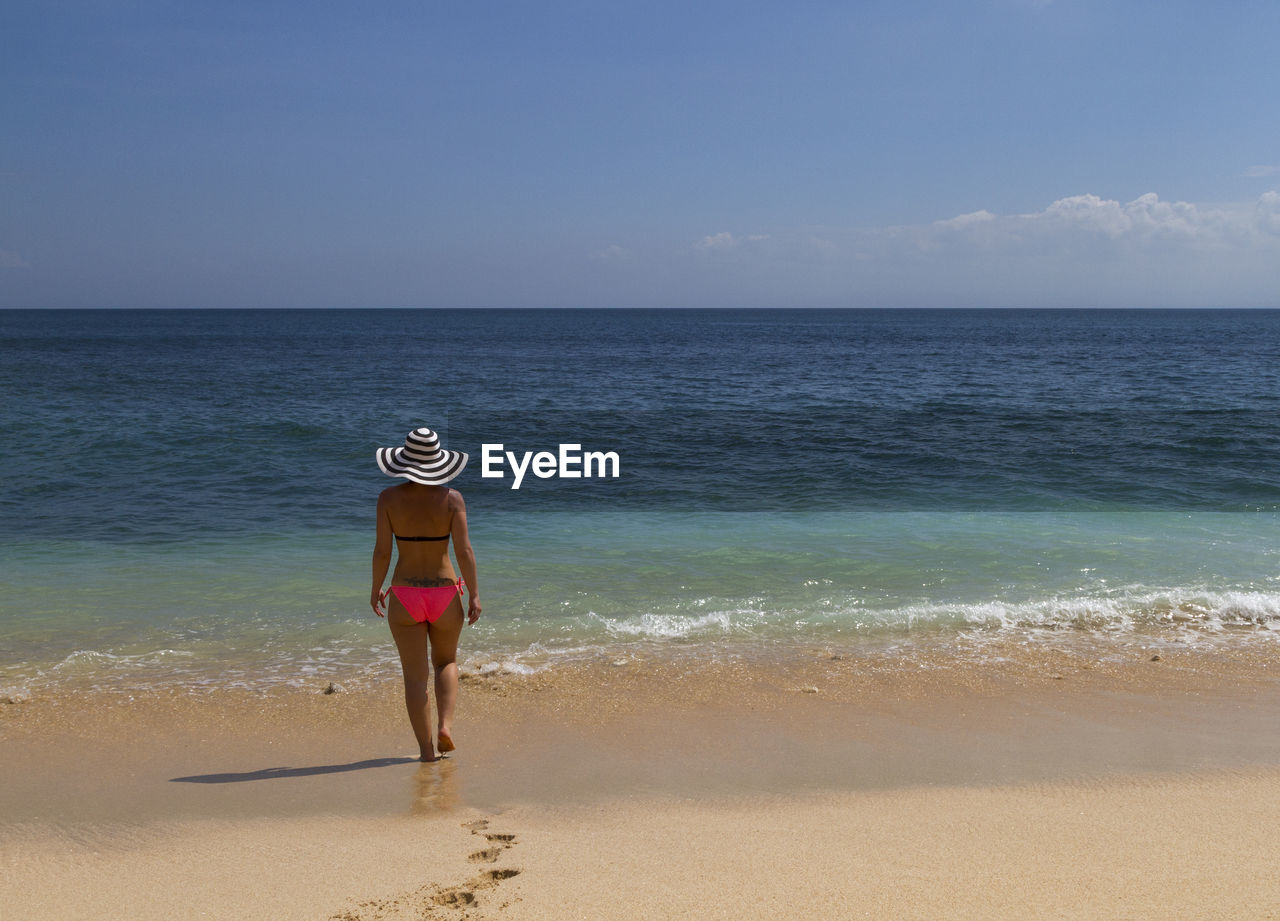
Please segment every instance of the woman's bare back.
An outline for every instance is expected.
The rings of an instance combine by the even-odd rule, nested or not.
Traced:
[[[394,534],[399,555],[393,575],[393,581],[417,582],[423,580],[457,581],[449,554],[449,537],[454,527],[455,491],[446,486],[429,486],[412,483],[406,483],[389,488],[383,492],[381,505]]]

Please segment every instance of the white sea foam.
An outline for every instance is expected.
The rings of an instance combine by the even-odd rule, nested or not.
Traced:
[[[491,625],[470,635],[459,666],[467,676],[522,676],[577,662],[616,662],[658,653],[693,661],[785,650],[798,644],[872,642],[882,650],[902,645],[904,667],[910,667],[910,648],[919,632],[945,637],[949,632],[970,640],[1014,638],[1026,642],[1057,641],[1079,636],[1124,643],[1134,636],[1146,641],[1221,645],[1239,642],[1280,642],[1280,591],[1137,587],[1035,598],[877,605],[865,597],[823,591],[820,597],[788,598],[786,604],[761,596],[738,599],[688,596],[644,612],[549,617],[518,628]],[[322,688],[331,680],[352,688],[396,678],[400,669],[395,649],[382,634],[369,633],[369,643],[354,642],[347,633],[326,642],[294,642],[289,634],[255,637],[252,644],[216,644],[137,651],[81,649],[50,663],[18,663],[4,669],[1,696],[38,697],[48,689],[59,687],[130,693],[164,685],[214,693],[221,689]]]
[[[675,614],[646,613],[636,617],[619,620],[605,618],[593,613],[591,617],[595,618],[611,637],[639,637],[661,639],[671,639],[695,637],[703,635],[721,635],[747,631],[760,624],[764,617],[759,610],[744,608],[730,610],[718,610],[694,616]]]
[[[1068,629],[1117,632],[1173,626],[1191,626],[1212,631],[1226,627],[1253,627],[1280,632],[1280,595],[1266,592],[1133,589],[1104,596],[1058,597],[1016,602],[995,600],[970,604],[938,604],[910,605],[882,612],[878,618],[882,624],[910,626],[933,624],[943,626],[952,624],[1006,631],[1034,629]]]
[[[166,664],[168,659],[192,659],[195,654],[191,651],[166,648],[137,654],[117,654],[96,650],[79,650],[68,655],[62,661],[49,668],[52,673],[67,671],[103,669],[113,670],[141,669]]]
[[[483,677],[499,675],[531,675],[540,669],[517,661],[513,657],[493,658],[487,658],[473,659],[460,666],[459,673],[466,677]]]
[[[577,661],[594,660],[606,652],[601,646],[591,644],[581,645],[557,645],[534,643],[521,651],[502,653],[479,653],[466,657],[459,665],[459,674],[469,677],[481,677],[503,675],[531,675],[557,665]]]
[[[1004,633],[1034,631],[1069,630],[1114,634],[1129,631],[1181,628],[1214,631],[1229,628],[1249,628],[1280,633],[1280,593],[1252,591],[1219,591],[1133,587],[1101,594],[1048,597],[1018,600],[992,599],[976,602],[932,602],[882,606],[867,604],[863,598],[823,598],[802,607],[771,607],[765,598],[751,598],[748,605],[701,610],[706,599],[685,600],[680,606],[700,613],[650,612],[624,617],[608,617],[592,612],[582,623],[587,630],[602,630],[606,637],[618,640],[670,641],[731,639],[736,636],[793,638],[799,633],[828,630],[858,634],[890,634],[921,630],[954,629]]]

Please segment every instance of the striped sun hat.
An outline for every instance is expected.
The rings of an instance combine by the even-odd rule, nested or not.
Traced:
[[[410,432],[403,447],[379,448],[375,455],[379,468],[389,476],[405,478],[424,485],[441,485],[455,478],[467,464],[468,457],[465,453],[442,449],[438,435],[429,428],[419,427]]]

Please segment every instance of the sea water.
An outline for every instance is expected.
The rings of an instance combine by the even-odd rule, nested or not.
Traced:
[[[604,310],[5,311],[0,320],[0,691],[13,696],[60,688],[269,687],[380,680],[396,669],[388,632],[367,606],[374,498],[390,482],[372,462],[375,447],[400,444],[410,427],[429,424],[472,460],[456,484],[466,498],[486,612],[463,638],[464,671],[530,672],[572,661],[664,655],[682,659],[785,655],[799,649],[881,648],[909,663],[913,644],[1009,639],[1038,644],[1073,635],[1104,643],[1258,644],[1280,641],[1280,311],[800,310]],[[618,454],[618,477],[481,477],[483,444],[521,453],[571,445]]]

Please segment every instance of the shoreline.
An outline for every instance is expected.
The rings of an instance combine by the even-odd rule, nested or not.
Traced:
[[[325,696],[319,689],[78,698],[48,697],[0,707],[0,742],[11,779],[0,792],[1,901],[33,920],[97,914],[145,919],[180,916],[183,896],[198,893],[208,917],[281,919],[512,918],[602,917],[622,904],[638,918],[725,917],[792,908],[828,918],[863,911],[894,918],[1157,917],[1268,917],[1275,880],[1260,837],[1280,819],[1280,735],[1274,730],[1280,678],[1265,657],[1190,650],[1105,663],[1055,650],[1010,648],[1001,664],[982,668],[937,649],[920,658],[932,664],[904,673],[821,649],[765,670],[740,661],[667,674],[644,661],[567,667],[533,676],[472,678],[463,683],[455,756],[426,766],[409,760],[412,741],[395,682]],[[1197,869],[1196,856],[1213,853],[1215,873]]]
[[[458,665],[463,676],[476,679],[549,676],[561,671],[624,662],[680,674],[730,666],[793,669],[794,661],[808,659],[845,660],[872,671],[972,669],[1015,674],[1030,668],[1100,668],[1119,678],[1123,666],[1152,655],[1260,663],[1280,659],[1280,633],[1272,594],[1254,593],[1248,599],[1224,599],[1217,623],[1190,600],[1173,610],[1158,606],[1159,622],[1112,624],[1078,611],[1081,621],[968,626],[928,621],[876,626],[860,623],[852,630],[781,619],[767,630],[722,619],[721,613],[644,615],[640,621],[611,626],[610,636],[586,635],[570,624],[544,623],[539,634],[501,640],[479,627],[465,638]],[[240,638],[231,645],[190,647],[154,636],[127,649],[99,650],[84,635],[53,658],[21,660],[22,641],[9,643],[15,659],[0,669],[0,707],[19,700],[76,694],[107,698],[148,696],[167,693],[216,694],[232,689],[265,694],[325,686],[331,682],[352,690],[399,678],[399,663],[385,625],[368,615],[362,621],[325,622],[322,636],[287,634]]]
[[[1105,660],[1077,641],[1064,646],[984,645],[981,661],[956,644],[920,645],[906,663],[899,651],[860,653],[813,646],[780,660],[703,662],[634,658],[563,665],[529,675],[463,675],[456,736],[463,749],[448,768],[465,774],[473,805],[559,800],[566,774],[554,764],[563,751],[573,751],[575,765],[614,777],[619,791],[654,782],[638,767],[650,760],[683,764],[685,784],[697,779],[706,794],[769,789],[751,781],[753,771],[834,791],[910,783],[996,783],[1102,774],[1280,763],[1280,736],[1271,730],[1269,707],[1280,702],[1280,669],[1266,647],[1154,651],[1138,646]],[[226,785],[234,774],[267,781],[282,766],[315,784],[331,776],[338,805],[355,813],[398,811],[356,765],[405,758],[416,751],[403,709],[398,678],[324,692],[325,685],[257,690],[160,687],[149,693],[49,694],[0,705],[0,748],[17,771],[0,790],[0,816],[38,818],[49,813],[102,815],[107,804],[133,801],[142,814],[164,817],[170,807],[208,817],[220,816],[221,802],[174,792],[175,778],[193,778],[190,787]],[[278,808],[272,796],[232,797],[243,814]],[[996,741],[1003,756],[978,767],[985,740]],[[572,796],[611,793],[606,783],[573,787]],[[832,768],[844,758],[866,767],[848,775]],[[280,799],[289,811],[305,811],[306,797]],[[515,781],[503,776],[504,765],[526,764]],[[770,760],[786,752],[785,771]]]

